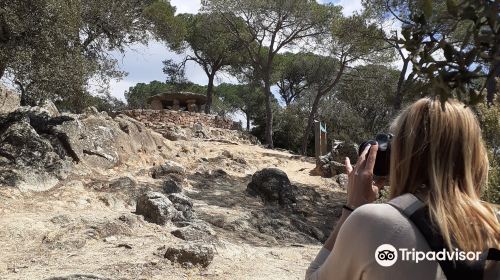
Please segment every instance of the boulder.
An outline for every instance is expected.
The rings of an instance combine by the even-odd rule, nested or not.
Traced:
[[[346,168],[345,164],[340,163],[335,161],[331,161],[329,164],[329,165],[331,176],[335,176],[340,174],[344,174],[346,172]]]
[[[344,163],[347,156],[353,164],[356,161],[358,156],[358,148],[356,144],[344,142],[336,141],[332,150],[332,151],[325,155],[318,158],[316,162],[316,166],[314,170],[311,171],[311,175],[316,175],[329,178],[341,174],[345,173],[345,167]]]
[[[184,132],[168,129],[169,130],[161,131],[162,136],[167,139],[171,141],[177,141],[184,140],[188,140],[188,138]]]
[[[177,193],[181,193],[183,191],[182,184],[170,178],[163,182],[163,186],[162,187],[163,191],[167,194]]]
[[[0,86],[0,114],[7,114],[16,110],[20,105],[20,95],[19,95],[14,92],[9,90],[1,85]]]
[[[51,101],[50,100],[46,100],[42,105],[42,109],[48,112],[48,115],[51,117],[57,117],[61,115],[55,104]]]
[[[153,178],[157,179],[168,176],[170,174],[175,174],[184,175],[186,172],[185,168],[181,165],[175,162],[171,161],[166,161],[166,162],[160,165],[156,166],[152,168],[151,173]]]
[[[348,175],[346,174],[339,174],[333,177],[333,179],[338,183],[340,187],[345,188],[348,181]]]
[[[202,244],[188,244],[175,247],[171,247],[166,250],[164,257],[170,260],[170,261],[179,263],[183,265],[193,265],[197,266],[206,267],[210,265],[213,260],[214,256],[214,247],[210,245]]]
[[[358,145],[352,142],[347,141],[347,142],[336,141],[333,146],[331,153],[332,160],[337,162],[344,163],[345,159],[345,157],[349,157],[352,163],[356,163],[358,156]]]
[[[201,241],[210,242],[216,239],[216,233],[211,227],[211,226],[203,222],[197,222],[195,223],[187,223],[182,227],[171,232],[172,235],[183,240],[188,241]]]
[[[161,225],[165,225],[173,218],[178,215],[178,211],[174,207],[173,203],[164,195],[160,193],[156,192],[147,192],[139,197],[137,201],[136,210],[136,214],[142,215],[146,221],[154,223]]]
[[[193,127],[193,131],[194,137],[201,138],[208,138],[208,133],[204,128],[203,124],[201,123],[195,123]]]
[[[171,220],[176,221],[185,221],[190,220],[193,216],[193,204],[190,198],[180,193],[173,193],[168,195],[168,199],[173,203],[175,209],[179,211],[182,215],[177,215]]]
[[[60,179],[66,178],[70,169],[71,163],[62,153],[61,156],[48,139],[39,134],[31,125],[28,118],[16,118],[12,116],[12,118],[3,119],[4,123],[0,125],[1,129],[0,138],[0,165],[0,184],[13,187],[17,187],[22,190],[46,191],[56,185]]]
[[[251,182],[247,185],[247,190],[250,195],[256,196],[260,196],[264,202],[275,202],[284,203],[283,194],[287,192],[291,188],[291,184],[286,173],[278,169],[274,168],[267,168],[262,170],[255,173],[252,177]]]

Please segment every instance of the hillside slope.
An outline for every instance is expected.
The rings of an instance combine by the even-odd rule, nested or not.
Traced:
[[[310,159],[241,142],[194,138],[186,141],[170,141],[165,139],[160,148],[162,156],[145,153],[135,156],[143,160],[128,161],[108,169],[91,168],[83,163],[75,164],[71,173],[49,190],[35,192],[0,186],[0,279],[69,279],[302,279],[307,266],[321,246],[321,241],[325,239],[339,214],[345,194],[332,180],[308,175],[315,165]],[[176,182],[192,203],[193,217],[186,223],[167,222],[164,226],[149,222],[136,213],[137,198],[149,191],[165,192],[165,185]],[[256,171],[271,167],[285,171],[292,184],[297,186],[293,203],[289,205],[267,202],[258,196],[250,196],[246,189]],[[213,258],[208,266],[174,262],[164,257],[168,248],[182,245],[207,244],[214,247]],[[179,173],[163,177],[155,175],[163,160],[182,169]],[[202,230],[189,232],[180,238],[170,232],[193,228]]]

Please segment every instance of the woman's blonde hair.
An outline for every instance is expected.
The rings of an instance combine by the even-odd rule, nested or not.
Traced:
[[[417,193],[421,190],[425,191],[427,203],[431,220],[439,229],[443,236],[448,248],[458,248],[465,251],[484,250],[491,247],[499,248],[500,238],[500,226],[492,207],[480,201],[481,188],[487,181],[489,164],[485,145],[482,139],[480,126],[473,112],[463,104],[455,100],[450,100],[444,103],[435,99],[425,98],[419,100],[408,107],[397,117],[391,128],[395,135],[392,143],[390,175],[391,198],[407,193]]]

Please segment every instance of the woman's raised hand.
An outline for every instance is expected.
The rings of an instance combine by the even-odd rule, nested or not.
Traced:
[[[354,169],[350,162],[350,159],[346,157],[345,163],[346,167],[346,172],[348,176],[347,189],[347,205],[353,209],[368,203],[374,202],[377,198],[379,187],[373,184],[373,169],[374,169],[378,145],[368,145],[360,155]]]

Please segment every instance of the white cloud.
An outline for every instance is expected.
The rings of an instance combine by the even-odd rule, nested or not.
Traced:
[[[170,2],[172,6],[175,6],[177,10],[175,11],[178,13],[189,13],[194,14],[198,12],[200,10],[201,6],[201,0],[171,0]]]
[[[355,11],[359,11],[363,9],[362,8],[361,0],[341,0],[337,2],[337,5],[339,5],[343,7],[343,11],[344,15],[350,15],[354,13]]]
[[[124,93],[129,90],[129,88],[134,86],[138,83],[137,81],[125,80],[118,81],[114,80],[113,79],[110,83],[111,95],[121,100],[125,101]]]
[[[343,7],[343,14],[347,16],[352,15],[355,11],[359,11],[363,9],[362,8],[361,0],[318,0],[318,2],[324,4],[328,3],[332,3]]]

